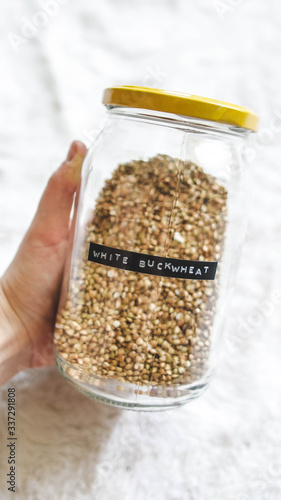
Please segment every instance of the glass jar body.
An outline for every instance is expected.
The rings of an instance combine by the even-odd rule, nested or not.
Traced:
[[[84,161],[78,207],[73,220],[54,337],[57,364],[63,375],[79,390],[88,396],[116,406],[145,410],[171,408],[199,395],[206,387],[216,365],[222,330],[242,242],[246,207],[246,173],[241,160],[241,149],[248,133],[243,129],[142,110],[114,108],[108,111],[108,120]]]

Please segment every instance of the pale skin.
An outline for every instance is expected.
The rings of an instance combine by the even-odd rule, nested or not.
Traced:
[[[86,146],[78,141],[74,141],[70,147],[67,158],[51,177],[43,194],[34,218],[22,242],[14,259],[0,281],[0,386],[17,373],[24,369],[51,365],[55,363],[53,347],[53,332],[66,253],[70,224],[70,215],[75,193],[79,191],[81,167],[87,151]]]

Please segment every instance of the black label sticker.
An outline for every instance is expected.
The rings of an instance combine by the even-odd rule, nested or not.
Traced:
[[[112,267],[146,274],[162,276],[173,278],[208,280],[214,280],[217,267],[217,262],[192,261],[192,260],[175,259],[127,251],[105,246],[90,242],[88,260],[103,265]]]

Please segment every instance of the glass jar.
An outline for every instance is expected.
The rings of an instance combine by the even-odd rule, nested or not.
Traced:
[[[245,141],[251,132],[257,130],[258,118],[249,110],[230,104],[203,98],[153,89],[123,86],[106,89],[103,99],[108,117],[103,129],[89,150],[83,165],[81,189],[72,227],[54,336],[56,362],[63,376],[85,395],[115,406],[145,410],[165,409],[180,405],[202,393],[215,369],[222,330],[242,242],[247,200],[246,173],[242,160]]]

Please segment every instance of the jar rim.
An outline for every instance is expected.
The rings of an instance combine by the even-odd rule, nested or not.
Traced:
[[[258,130],[259,118],[257,115],[247,108],[214,99],[188,94],[152,88],[133,86],[114,86],[105,89],[102,101],[106,106],[120,106],[134,108],[139,108],[169,113],[217,122],[223,123],[250,130],[254,132]]]

